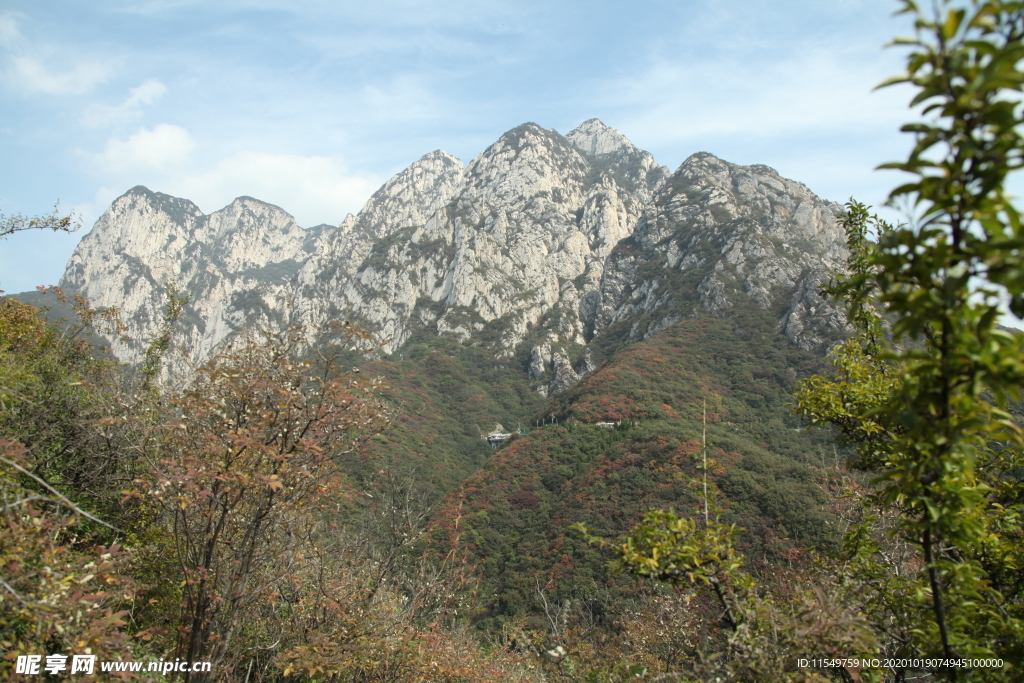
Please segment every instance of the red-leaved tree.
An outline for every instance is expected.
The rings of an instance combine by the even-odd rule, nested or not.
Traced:
[[[224,675],[245,653],[246,619],[288,593],[290,581],[310,555],[309,541],[342,497],[341,476],[334,459],[383,427],[386,415],[377,396],[378,382],[356,373],[339,373],[332,357],[297,361],[302,335],[296,328],[279,335],[244,336],[227,352],[201,368],[190,389],[172,402],[177,414],[161,427],[162,456],[140,483],[143,494],[158,501],[182,577],[182,606],[176,629],[177,656],[190,661],[212,661],[212,673],[190,673],[185,680],[198,681]]]

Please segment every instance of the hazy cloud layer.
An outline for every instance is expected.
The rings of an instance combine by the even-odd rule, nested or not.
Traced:
[[[188,131],[180,126],[168,124],[159,124],[151,129],[141,129],[126,139],[111,139],[102,153],[90,155],[97,170],[103,175],[133,173],[142,174],[152,170],[166,171],[181,168],[190,155],[195,143]]]
[[[167,192],[193,199],[206,213],[227,205],[225,197],[252,196],[279,206],[292,214],[300,225],[307,228],[320,223],[339,224],[347,213],[357,210],[386,179],[371,175],[363,176],[350,174],[341,160],[318,156],[305,157],[296,155],[243,151],[221,160],[210,169],[169,181]]]
[[[146,80],[138,86],[129,89],[127,97],[121,102],[115,105],[110,105],[99,103],[91,103],[84,111],[82,121],[84,125],[92,127],[105,127],[132,122],[141,118],[143,114],[143,107],[154,103],[166,94],[168,87],[158,80],[151,78]]]

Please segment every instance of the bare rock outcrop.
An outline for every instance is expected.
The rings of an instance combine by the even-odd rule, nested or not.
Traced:
[[[837,220],[842,209],[765,166],[736,166],[704,152],[690,156],[673,175],[619,132],[592,118],[564,136],[529,122],[508,131],[467,165],[441,150],[427,154],[385,183],[357,214],[336,225],[302,230],[284,210],[245,196],[207,216],[191,202],[137,187],[115,200],[75,251],[61,284],[85,295],[97,306],[119,306],[132,329],[133,342],[114,341],[113,351],[126,362],[140,362],[146,343],[160,328],[165,284],[172,282],[191,296],[171,375],[210,357],[225,340],[242,327],[280,328],[299,321],[314,335],[332,320],[355,320],[385,341],[382,353],[398,350],[417,329],[452,336],[463,342],[489,346],[497,358],[511,358],[524,343],[531,349],[525,370],[541,392],[557,394],[594,368],[588,342],[614,327],[630,338],[648,337],[689,316],[706,314],[731,319],[751,307],[775,317],[777,329],[804,350],[823,348],[846,325],[842,313],[820,297],[816,287],[846,260],[845,240]]]

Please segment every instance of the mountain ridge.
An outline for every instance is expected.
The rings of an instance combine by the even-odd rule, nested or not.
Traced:
[[[160,326],[164,285],[171,281],[192,296],[186,312],[192,323],[177,339],[178,354],[170,359],[164,379],[185,375],[245,326],[278,329],[297,322],[307,328],[311,343],[330,320],[350,319],[385,340],[378,353],[393,354],[422,328],[465,344],[483,344],[501,359],[526,353],[524,370],[543,395],[567,389],[592,367],[590,343],[613,328],[623,343],[649,336],[685,318],[704,314],[728,318],[749,302],[778,314],[778,329],[803,349],[821,349],[840,334],[846,319],[817,296],[817,284],[845,261],[845,246],[836,220],[842,209],[764,165],[736,166],[703,151],[690,156],[674,173],[598,119],[589,119],[565,135],[530,122],[509,130],[467,164],[440,149],[427,153],[383,184],[358,212],[336,225],[302,229],[284,209],[251,197],[240,197],[218,211],[204,215],[193,202],[136,186],[114,201],[77,248],[60,283],[102,307],[118,306],[132,329],[134,341],[111,340],[114,354],[135,364]]]

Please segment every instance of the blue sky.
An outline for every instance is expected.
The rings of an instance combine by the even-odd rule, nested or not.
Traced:
[[[0,242],[0,288],[14,293],[57,281],[74,246],[112,199],[137,184],[191,199],[209,213],[243,194],[286,208],[305,226],[340,222],[348,212],[356,212],[379,184],[424,154],[438,147],[468,161],[508,129],[529,120],[565,133],[586,119],[597,116],[674,170],[693,151],[708,151],[734,163],[765,163],[829,199],[844,201],[851,195],[879,205],[898,179],[873,167],[902,156],[910,143],[897,129],[909,119],[906,89],[871,90],[903,67],[900,53],[882,46],[907,28],[907,19],[893,18],[894,0],[644,0],[624,1],[528,0],[415,1],[185,0],[0,1],[0,213],[47,213],[56,201],[81,215],[86,226],[76,235],[21,233]]]

